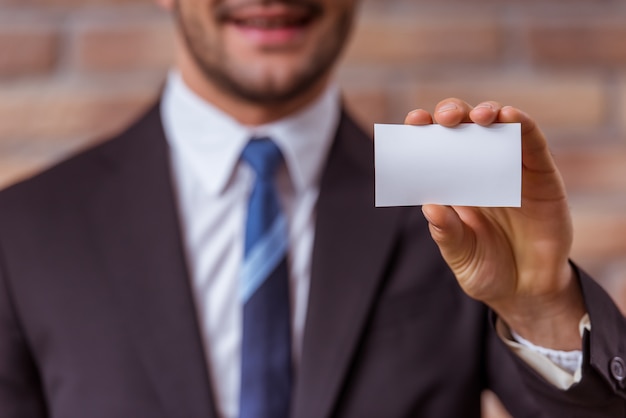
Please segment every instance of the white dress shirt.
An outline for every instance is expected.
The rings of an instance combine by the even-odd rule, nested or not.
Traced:
[[[161,104],[161,113],[166,136],[171,149],[172,173],[181,219],[183,240],[204,348],[218,415],[225,418],[237,418],[239,409],[241,336],[242,332],[242,305],[240,297],[239,277],[243,256],[246,208],[254,177],[252,170],[238,159],[249,138],[265,136],[272,138],[283,152],[286,164],[279,170],[277,182],[284,210],[288,218],[290,243],[288,258],[290,281],[294,370],[298,368],[309,290],[311,257],[314,237],[315,205],[319,192],[319,178],[339,122],[340,110],[340,95],[337,87],[333,84],[313,103],[298,113],[275,123],[254,127],[243,126],[229,116],[199,97],[186,86],[179,73],[173,71],[169,75]],[[498,331],[509,347],[547,379],[562,390],[580,380],[582,353],[578,351],[565,353],[538,347],[520,338],[516,339],[500,320]],[[589,329],[587,315],[583,321]]]
[[[242,325],[242,306],[240,298],[239,277],[243,256],[246,208],[254,177],[250,168],[238,159],[250,137],[268,136],[277,144],[284,155],[286,166],[279,170],[277,182],[284,210],[288,218],[290,243],[288,258],[290,281],[294,367],[297,372],[308,297],[312,248],[314,236],[315,206],[319,190],[319,177],[339,122],[340,96],[337,86],[332,85],[315,102],[296,114],[274,123],[256,127],[243,126],[199,97],[186,86],[179,73],[171,71],[162,97],[161,112],[166,136],[171,149],[173,177],[181,217],[183,240],[202,336],[218,414],[226,418],[237,417],[239,408],[240,360]]]

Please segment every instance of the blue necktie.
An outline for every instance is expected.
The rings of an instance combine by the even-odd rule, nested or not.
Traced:
[[[291,360],[290,313],[287,262],[287,221],[281,210],[275,183],[275,174],[283,159],[279,148],[268,138],[250,140],[241,157],[255,172],[256,178],[249,202],[246,228],[244,260],[242,274],[243,319],[240,409],[240,418],[288,418],[291,390]]]

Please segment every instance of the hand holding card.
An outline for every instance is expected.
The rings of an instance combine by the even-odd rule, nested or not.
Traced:
[[[568,262],[572,239],[572,227],[564,184],[549,151],[545,137],[532,118],[518,109],[493,102],[485,102],[473,108],[459,99],[447,99],[438,105],[434,114],[418,109],[408,114],[405,127],[377,127],[376,148],[377,204],[400,205],[427,203],[422,210],[428,221],[431,235],[464,291],[471,297],[487,304],[513,329],[524,338],[538,345],[563,350],[579,349],[581,344],[578,324],[585,311],[579,285]]]

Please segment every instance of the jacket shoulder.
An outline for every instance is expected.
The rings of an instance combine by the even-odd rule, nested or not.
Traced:
[[[144,154],[154,152],[156,148],[166,148],[165,140],[159,110],[159,103],[155,104],[136,121],[121,133],[87,149],[81,151],[55,164],[41,172],[29,178],[8,187],[0,192],[0,217],[6,216],[7,212],[22,211],[26,208],[45,205],[51,205],[60,200],[71,201],[72,197],[79,198],[90,191],[98,187],[98,182],[103,181],[109,172],[118,166],[141,161]]]

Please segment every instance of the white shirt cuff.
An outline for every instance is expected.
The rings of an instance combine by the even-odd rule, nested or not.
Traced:
[[[520,336],[512,330],[502,321],[498,319],[496,325],[496,329],[498,334],[503,340],[516,354],[545,379],[559,389],[565,390],[581,380],[582,376],[582,351],[578,350],[570,351],[566,351],[554,350],[536,345]],[[590,330],[591,326],[590,320],[588,314],[585,314],[579,324],[579,330],[582,338],[585,329]]]

